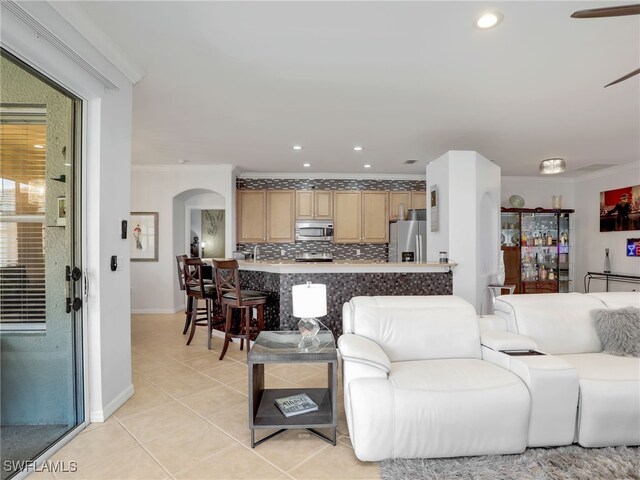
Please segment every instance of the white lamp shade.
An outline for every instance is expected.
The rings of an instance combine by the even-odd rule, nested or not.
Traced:
[[[292,287],[292,296],[293,316],[299,318],[312,318],[325,316],[327,312],[326,299],[326,285],[322,284],[314,284],[308,283],[303,285],[296,285]]]

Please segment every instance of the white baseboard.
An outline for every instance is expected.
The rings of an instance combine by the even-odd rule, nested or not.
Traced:
[[[131,313],[134,314],[173,314],[179,311],[184,309],[184,306],[180,306],[182,307],[171,309],[131,309]]]
[[[101,410],[94,410],[90,412],[89,419],[91,423],[98,422],[103,422],[107,419],[134,394],[134,387],[132,383],[124,390],[118,395],[107,405]]]

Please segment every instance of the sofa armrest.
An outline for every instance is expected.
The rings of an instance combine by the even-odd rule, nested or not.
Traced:
[[[530,337],[511,332],[501,331],[486,331],[481,333],[481,343],[483,346],[495,351],[514,350],[538,350],[538,344]]]
[[[480,331],[482,333],[490,331],[508,331],[508,327],[505,319],[499,316],[490,314],[488,315],[479,315],[478,320]]]
[[[338,338],[338,349],[344,362],[352,362],[374,367],[388,374],[390,370],[391,362],[380,346],[371,340],[361,336],[353,334],[344,334]]]

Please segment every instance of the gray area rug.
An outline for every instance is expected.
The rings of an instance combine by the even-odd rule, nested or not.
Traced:
[[[380,463],[382,480],[461,480],[465,479],[486,480],[516,479],[521,480],[640,480],[640,449],[636,447],[583,448],[575,445],[564,447],[527,449],[524,453],[517,455],[496,455],[473,457],[463,457],[436,459],[409,459],[387,460]]]

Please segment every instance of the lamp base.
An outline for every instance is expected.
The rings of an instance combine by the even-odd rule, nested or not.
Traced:
[[[313,346],[320,343],[316,336],[320,329],[319,321],[315,318],[301,318],[297,325],[298,329],[301,333],[302,337],[299,343],[299,347],[303,348]]]

